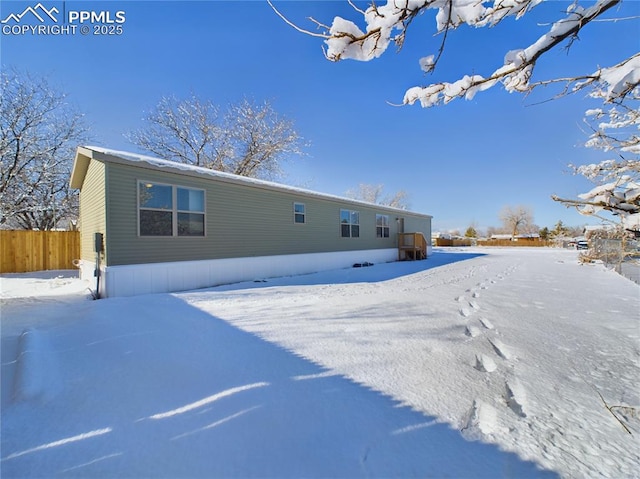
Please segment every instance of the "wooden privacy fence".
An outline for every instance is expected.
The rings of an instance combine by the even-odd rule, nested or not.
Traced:
[[[435,245],[439,247],[458,246],[472,246],[473,242],[472,238],[456,238],[452,239],[444,238],[436,238]]]
[[[17,273],[47,270],[68,269],[74,269],[73,260],[80,258],[80,233],[76,231],[42,231],[20,230],[0,230],[0,273]]]
[[[519,238],[515,240],[503,239],[476,240],[471,238],[456,238],[452,239],[436,238],[435,242],[435,246],[441,247],[456,246],[492,246],[521,247],[525,246],[532,247],[539,247],[552,246],[555,244],[552,241],[544,240],[537,238]]]
[[[534,238],[519,238],[515,240],[507,240],[509,239],[478,241],[477,244],[479,246],[496,246],[519,247],[541,247],[552,246],[553,244],[551,241]]]

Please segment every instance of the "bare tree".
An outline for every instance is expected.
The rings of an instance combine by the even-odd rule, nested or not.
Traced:
[[[517,236],[520,231],[528,230],[529,227],[533,225],[533,214],[529,207],[520,205],[515,207],[509,206],[505,206],[501,211],[499,216],[505,228],[513,237]]]
[[[223,160],[227,155],[225,151],[224,136],[219,120],[218,108],[211,101],[203,101],[193,96],[187,100],[179,100],[174,97],[163,97],[152,111],[145,117],[146,125],[143,129],[133,132],[127,137],[131,142],[160,157],[168,160],[191,164],[207,168],[219,170],[223,170]]]
[[[246,100],[230,106],[224,115],[220,115],[220,109],[210,101],[200,99],[193,95],[188,100],[179,100],[174,97],[163,97],[153,111],[145,118],[147,126],[127,136],[131,142],[162,158],[249,177],[275,179],[281,176],[281,163],[291,155],[302,155],[303,142],[291,121],[278,115],[269,102],[257,103]]]
[[[3,227],[46,230],[56,228],[61,220],[68,220],[77,217],[78,198],[77,193],[70,189],[69,182],[75,147],[86,140],[87,129],[83,124],[83,117],[67,104],[65,94],[57,91],[50,86],[45,78],[37,78],[14,69],[1,72],[2,94],[0,98],[0,223]]]
[[[358,188],[346,191],[346,196],[350,198],[368,202],[370,203],[383,205],[401,209],[407,209],[408,207],[407,200],[409,195],[403,190],[401,190],[392,195],[384,195],[384,184],[359,184]]]
[[[229,171],[242,176],[274,178],[281,176],[280,162],[287,155],[302,155],[302,141],[295,129],[293,123],[277,114],[269,102],[253,103],[245,99],[238,104],[232,105],[226,117],[226,130],[229,134],[231,157],[227,160],[229,164]]]
[[[487,237],[491,237],[494,235],[498,234],[502,234],[503,232],[501,229],[494,226],[490,226],[488,227],[487,228],[486,235]]]

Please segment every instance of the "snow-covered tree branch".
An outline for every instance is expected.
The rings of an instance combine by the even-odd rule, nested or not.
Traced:
[[[605,220],[610,219],[600,216],[603,211],[609,212],[616,216],[624,227],[631,229],[637,229],[637,219],[640,214],[640,161],[636,159],[623,159],[621,160],[608,160],[595,164],[591,164],[574,167],[574,172],[592,181],[596,185],[588,192],[580,195],[575,199],[560,198],[557,194],[551,197],[555,200],[562,203],[569,207],[575,207],[580,214],[599,217]]]
[[[464,24],[475,27],[492,27],[509,18],[519,19],[540,4],[541,0],[390,0],[379,6],[373,1],[365,11],[354,6],[354,16],[360,19],[355,21],[336,16],[330,25],[311,19],[321,33],[309,32],[294,25],[297,29],[324,39],[326,59],[337,61],[349,59],[364,61],[370,61],[383,55],[391,45],[401,48],[415,18],[429,10],[436,10],[434,33],[440,34],[442,41],[438,52],[432,52],[419,60],[420,68],[427,73],[433,72],[445,49],[446,38],[451,31]],[[529,92],[538,86],[559,82],[565,84],[564,93],[575,92],[599,84],[607,84],[604,101],[622,100],[640,82],[640,55],[636,54],[614,65],[602,68],[595,66],[591,72],[583,72],[569,78],[555,78],[532,81],[533,72],[537,63],[545,53],[577,38],[581,30],[623,1],[621,0],[594,0],[585,7],[575,0],[558,20],[551,24],[546,32],[530,45],[505,52],[504,63],[485,75],[468,74],[459,79],[448,82],[438,82],[410,88],[404,93],[403,104],[412,104],[419,102],[424,108],[446,103],[458,98],[472,99],[477,93],[500,84],[509,92]],[[272,5],[273,9],[291,25],[290,21]]]
[[[162,158],[244,176],[275,180],[281,175],[280,163],[289,156],[302,154],[302,140],[291,121],[278,115],[269,102],[256,103],[246,100],[230,106],[226,114],[220,114],[220,109],[210,101],[192,97],[185,100],[169,97],[162,98],[153,111],[146,116],[146,126],[128,136],[131,142]]]
[[[585,215],[596,216],[604,220],[616,223],[624,229],[640,232],[640,137],[638,133],[640,129],[640,86],[625,94],[626,98],[613,101],[604,108],[594,109],[586,111],[586,121],[592,133],[586,143],[587,147],[599,149],[615,155],[614,159],[609,159],[596,163],[578,166],[570,165],[574,174],[583,176],[595,185],[590,191],[579,195],[574,199],[562,198],[554,194],[551,198],[569,207],[575,207],[578,212]],[[608,94],[603,90],[607,87],[601,84],[599,89],[594,90],[590,96],[600,98]],[[615,219],[601,216],[604,211],[613,215]]]
[[[59,226],[60,220],[77,218],[77,194],[69,188],[69,178],[76,146],[86,140],[86,130],[82,115],[72,110],[66,102],[66,95],[53,89],[44,78],[36,78],[24,73],[9,69],[0,75],[2,93],[0,100],[0,224],[4,227],[47,230]]]
[[[614,152],[618,151],[620,155],[640,155],[640,137],[638,133],[640,126],[640,110],[638,106],[640,99],[639,94],[640,88],[629,94],[626,102],[616,101],[606,108],[591,109],[586,112],[586,122],[592,132],[585,146],[602,150],[608,152]]]

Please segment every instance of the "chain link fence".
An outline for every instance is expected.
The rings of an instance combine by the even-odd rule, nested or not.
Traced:
[[[590,247],[588,256],[594,259],[600,260],[604,263],[606,267],[615,269],[615,271],[640,285],[640,241],[636,240],[607,239],[599,238],[592,238],[589,242]]]

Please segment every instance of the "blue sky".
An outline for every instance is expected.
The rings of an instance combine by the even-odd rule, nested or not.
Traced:
[[[367,63],[348,61],[333,64],[323,57],[321,39],[305,36],[285,24],[264,1],[53,1],[41,0],[44,7],[62,10],[125,11],[122,35],[0,35],[1,67],[13,66],[48,78],[52,85],[68,93],[70,102],[86,116],[95,145],[138,152],[122,135],[143,125],[142,118],[164,94],[186,97],[193,93],[224,107],[243,98],[271,101],[277,111],[295,122],[296,128],[309,144],[306,157],[285,163],[286,183],[340,196],[360,183],[383,184],[388,194],[402,189],[409,193],[410,209],[434,215],[434,230],[465,229],[473,223],[479,229],[500,225],[499,212],[506,205],[525,205],[531,208],[537,225],[552,227],[559,219],[569,226],[595,222],[550,200],[551,193],[570,198],[591,188],[589,182],[568,173],[567,163],[582,164],[608,158],[605,154],[581,147],[587,136],[582,122],[584,111],[597,105],[583,93],[540,104],[554,95],[556,89],[541,90],[528,97],[507,93],[499,87],[477,95],[472,101],[459,100],[437,108],[398,107],[407,88],[433,81],[454,81],[467,74],[487,75],[501,65],[506,51],[527,46],[546,31],[541,25],[556,20],[569,2],[552,1],[537,7],[533,13],[490,29],[461,28],[450,35],[444,55],[434,75],[426,76],[419,70],[418,58],[437,52],[441,39],[434,36],[434,13],[425,14],[413,23],[402,51],[391,49],[381,58]],[[588,26],[569,50],[550,52],[536,68],[535,79],[594,72],[598,65],[611,66],[640,49],[639,20],[602,22]],[[334,1],[288,1],[275,4],[293,21],[312,30],[308,15],[329,24],[335,15],[358,19],[346,3]],[[640,1],[628,0],[608,17],[640,16]],[[0,8],[1,19],[38,3],[2,1]]]

